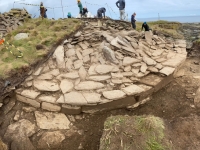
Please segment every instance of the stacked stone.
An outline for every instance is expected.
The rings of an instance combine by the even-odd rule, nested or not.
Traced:
[[[25,9],[12,9],[8,12],[6,12],[0,15],[0,34],[2,34],[4,36],[8,33],[12,31],[13,30],[17,29],[18,26],[23,24],[21,23],[24,22],[25,17],[26,18],[31,18],[31,15],[29,14],[28,13]]]
[[[178,67],[185,61],[187,53],[186,52],[186,44],[184,40],[178,40],[173,42],[170,42],[149,32],[143,32],[119,30],[109,27],[109,31],[103,31],[99,28],[93,25],[89,25],[82,30],[78,32],[71,38],[64,41],[63,45],[58,46],[53,55],[49,60],[30,75],[22,85],[22,88],[16,90],[18,100],[36,107],[51,111],[61,111],[67,114],[78,114],[82,112],[87,112],[124,107],[132,105],[138,105],[143,104],[147,97],[167,84],[173,79],[173,74]]]

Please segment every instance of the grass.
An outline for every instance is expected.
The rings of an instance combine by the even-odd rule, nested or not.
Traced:
[[[100,150],[116,150],[114,149],[123,150],[133,150],[131,149],[138,150],[160,150],[171,149],[171,145],[167,142],[165,135],[165,128],[163,120],[157,117],[151,116],[112,116],[108,118],[107,119],[104,124],[104,132],[101,139]]]
[[[179,34],[178,31],[181,27],[181,23],[177,22],[171,22],[165,21],[159,20],[161,21],[147,22],[147,23],[149,26],[153,31],[157,31],[167,36],[170,36],[176,38],[184,38],[182,34],[181,36],[180,32]],[[136,29],[137,31],[141,31],[141,28],[143,23],[141,22],[137,22],[136,25]]]
[[[6,41],[12,44],[23,52],[23,58],[16,58],[16,56],[20,54],[19,53],[16,49],[16,48],[9,46],[8,50],[6,49],[4,45],[0,45],[0,77],[2,78],[6,78],[11,70],[16,70],[22,67],[27,66],[42,59],[46,54],[48,54],[53,45],[54,45],[59,41],[63,39],[66,35],[68,35],[77,29],[82,23],[81,21],[74,19],[57,20],[53,20],[43,19],[45,20],[37,19],[27,19],[24,24],[23,26],[19,26],[18,29],[13,31],[6,36]],[[14,36],[15,36],[19,33],[28,33],[29,35],[28,39],[14,40]],[[36,48],[37,45],[42,45],[42,49],[38,50]],[[13,53],[12,55],[10,52],[11,50]]]

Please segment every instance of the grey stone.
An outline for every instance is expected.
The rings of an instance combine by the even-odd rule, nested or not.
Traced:
[[[86,100],[88,104],[95,104],[100,102],[100,99],[101,95],[96,93],[84,93],[86,92],[82,93]]]
[[[60,85],[60,89],[61,89],[63,94],[64,94],[71,91],[74,87],[74,86],[73,82],[70,81],[66,79],[64,80],[62,80]]]
[[[40,96],[40,92],[39,92],[32,90],[23,90],[21,93],[21,95],[26,97],[28,98],[35,99],[39,94]]]
[[[53,58],[56,58],[56,60],[58,68],[65,68],[64,52],[64,47],[60,45],[61,46],[58,46],[53,55]]]
[[[156,61],[155,61],[152,59],[148,57],[144,56],[143,59],[143,60],[146,64],[151,66],[152,65],[156,65],[157,64]]]
[[[82,56],[85,56],[90,54],[93,53],[93,49],[90,48],[82,51]]]
[[[63,134],[59,131],[53,131],[51,132],[47,132],[43,133],[41,137],[38,142],[38,146],[36,147],[43,149],[49,149],[49,147],[53,148],[57,148],[60,147],[60,146],[62,142],[65,138],[65,135]]]
[[[83,60],[78,60],[74,62],[74,68],[76,69],[80,69],[78,68],[82,67],[83,63]]]
[[[155,67],[151,66],[150,66],[149,66],[147,70],[149,70],[151,72],[156,73],[160,71]]]
[[[42,102],[42,107],[41,105],[42,109],[55,112],[59,112],[61,109],[61,107],[55,104],[48,103],[46,102]]]
[[[121,73],[111,73],[112,78],[123,78],[123,74]]]
[[[55,97],[51,95],[46,96],[48,95],[41,95],[38,99],[39,101],[51,103],[55,103],[56,101],[56,97]]]
[[[87,72],[83,66],[79,69],[79,73],[78,71],[81,81],[85,81],[87,74]]]
[[[17,100],[30,105],[37,108],[40,108],[40,103],[35,100],[33,100],[29,98],[27,98],[17,94],[16,97]]]
[[[131,66],[127,66],[125,67],[124,68],[125,73],[126,72],[130,72],[131,70]]]
[[[96,72],[100,74],[106,74],[112,72],[118,72],[119,70],[120,69],[116,66],[106,65],[98,65],[95,69]]]
[[[97,81],[103,81],[107,80],[111,78],[111,76],[107,75],[102,76],[104,75],[100,76],[92,76],[88,77],[87,81],[88,80]]]
[[[120,99],[125,97],[126,95],[123,91],[119,90],[115,90],[111,91],[107,91],[103,92],[103,96],[108,99],[113,100],[115,100]]]
[[[59,90],[59,86],[57,82],[48,81],[40,80],[34,80],[34,88],[35,86],[38,90],[43,91],[53,91],[51,92],[55,91],[58,91]]]
[[[122,84],[123,83],[122,80],[114,78],[115,79],[111,79],[111,82],[114,84]]]
[[[164,74],[168,76],[174,72],[175,70],[175,68],[169,67],[164,67],[161,71],[160,69],[160,73]]]
[[[49,80],[53,79],[54,76],[50,74],[46,73],[47,74],[41,74],[40,77],[39,75],[37,79],[42,80]]]
[[[105,87],[105,85],[99,82],[89,81],[83,81],[85,82],[81,82],[76,86],[75,87],[76,90],[92,90],[99,89]]]
[[[148,67],[147,66],[145,63],[143,63],[140,69],[141,72],[144,73],[145,73]]]
[[[130,86],[123,88],[122,91],[126,93],[128,95],[134,95],[139,94],[145,91],[144,89],[136,85],[130,85]]]
[[[90,57],[91,56],[87,55],[83,57],[83,62],[86,63],[90,61]]]
[[[32,74],[36,76],[40,75],[41,71],[42,73],[43,67],[40,67]],[[30,77],[25,80],[28,81],[29,81],[33,79],[31,75]]]
[[[123,66],[128,66],[134,64],[132,63],[137,63],[142,61],[134,58],[128,57],[124,57],[123,62]]]
[[[61,75],[57,76],[57,79],[61,80],[64,79],[75,79],[79,78],[79,76],[78,72],[69,72],[71,73],[59,74]]]
[[[28,33],[18,33],[14,38],[14,40],[18,40],[25,39],[29,37]]]
[[[71,93],[64,94],[65,102],[67,104],[74,105],[78,106],[77,105],[79,106],[80,105],[86,105],[87,103],[87,102],[83,95],[81,94],[83,93],[75,92],[69,92]]]
[[[118,64],[120,62],[115,58],[115,54],[114,51],[109,48],[106,46],[104,46],[102,52],[103,50],[103,54],[106,59],[111,62],[115,64]]]
[[[23,119],[21,120],[19,120],[19,121],[8,126],[8,127],[4,136],[4,138],[10,140],[10,141],[15,140],[19,138],[21,138],[25,136],[27,137],[31,137],[35,132],[36,134],[36,128],[35,124],[31,123],[29,120]]]
[[[81,107],[79,106],[74,106],[66,104],[63,104],[62,107],[61,112],[67,115],[77,115],[81,113]]]
[[[96,65],[91,65],[88,71],[88,73],[90,76],[93,75],[97,75],[98,74],[95,70],[95,68],[98,66]]]
[[[65,103],[64,95],[59,96],[61,97],[55,102],[58,103],[63,103],[61,104]]]
[[[44,112],[42,112],[36,111],[35,114],[37,125],[39,128],[43,129],[52,130],[50,129],[54,130],[61,129],[59,130],[65,129],[63,130],[69,129],[69,126],[70,122],[66,116],[64,114],[60,113]]]
[[[70,49],[68,50],[67,50],[65,54],[66,54],[67,57],[70,57],[75,55],[76,53],[74,49]]]

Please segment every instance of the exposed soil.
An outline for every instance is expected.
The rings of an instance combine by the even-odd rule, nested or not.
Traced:
[[[184,65],[182,67],[185,71],[185,76],[176,79],[166,87],[154,94],[152,100],[146,104],[135,109],[130,111],[125,109],[121,109],[94,115],[83,115],[83,119],[77,120],[73,123],[80,132],[74,134],[63,142],[61,149],[63,150],[67,148],[71,150],[77,150],[80,145],[81,144],[85,150],[99,150],[100,139],[102,135],[104,124],[106,118],[112,115],[131,115],[129,116],[138,115],[152,115],[157,116],[163,118],[168,125],[170,129],[171,133],[169,133],[173,146],[180,150],[185,149],[195,150],[199,149],[200,145],[199,138],[199,133],[200,129],[199,118],[200,110],[194,107],[193,98],[187,98],[188,87],[190,91],[195,93],[199,85],[199,79],[193,79],[193,74],[200,73],[199,66],[194,64],[195,61],[199,60],[199,58],[188,58]],[[197,72],[195,73],[191,72],[190,70],[191,66],[195,70],[196,68]]]

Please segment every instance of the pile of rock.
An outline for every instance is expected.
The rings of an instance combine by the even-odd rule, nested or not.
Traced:
[[[36,107],[51,111],[61,111],[68,114],[78,114],[82,112],[87,112],[124,107],[132,105],[138,105],[143,104],[147,97],[167,84],[173,79],[173,74],[180,65],[185,61],[187,53],[186,50],[186,44],[184,40],[178,40],[173,42],[170,42],[149,32],[144,32],[117,30],[111,27],[108,27],[109,30],[105,31],[96,26],[88,25],[81,31],[75,34],[73,38],[68,39],[64,41],[63,45],[58,46],[54,53],[53,57],[31,74],[22,85],[22,88],[16,90],[18,100]]]
[[[23,25],[21,24],[23,23],[25,18],[31,18],[31,15],[24,9],[12,9],[8,12],[6,12],[0,15],[0,34],[3,34],[3,36],[7,35],[5,34],[11,31],[16,29],[19,25]]]

